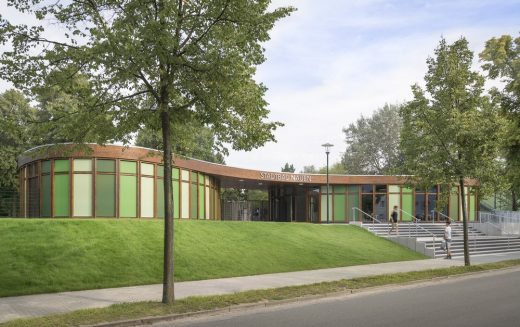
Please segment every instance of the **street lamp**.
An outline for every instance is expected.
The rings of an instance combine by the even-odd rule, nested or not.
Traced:
[[[327,199],[326,203],[327,207],[326,211],[327,219],[327,225],[329,222],[329,193],[330,195],[329,188],[329,157],[330,149],[333,145],[334,144],[326,143],[321,146],[325,147],[327,161],[325,162],[327,163],[326,168],[326,173],[327,191],[327,195],[326,199]]]

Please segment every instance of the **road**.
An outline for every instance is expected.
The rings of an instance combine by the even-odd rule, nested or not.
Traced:
[[[344,296],[249,310],[213,316],[209,316],[157,324],[153,326],[228,327],[238,326],[247,327],[283,326],[288,327],[317,326],[321,327],[350,326],[387,326],[412,327],[466,326],[470,327],[489,326],[518,326],[520,321],[520,268],[474,275],[467,277],[451,278],[411,285],[396,287],[391,287]]]

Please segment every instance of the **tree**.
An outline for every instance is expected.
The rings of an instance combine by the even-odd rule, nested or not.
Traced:
[[[0,187],[12,190],[18,190],[17,157],[31,146],[33,140],[32,133],[30,126],[31,121],[35,119],[35,109],[30,106],[29,101],[20,92],[13,90],[9,90],[0,95],[0,159]]]
[[[173,149],[172,150],[175,154],[214,163],[225,164],[224,156],[221,153],[216,151],[215,138],[211,130],[207,127],[200,127],[200,124],[194,123],[188,123],[185,125],[178,125],[172,126],[172,141],[176,139],[176,142],[172,142]],[[162,139],[162,135],[157,131],[152,130],[148,126],[139,131],[134,145],[161,150],[163,148]]]
[[[441,185],[444,200],[455,185],[459,185],[464,229],[464,257],[466,265],[470,265],[468,248],[467,215],[464,182],[465,178],[474,178],[480,180],[479,194],[484,195],[490,192],[499,179],[499,164],[498,160],[500,144],[503,133],[504,120],[499,116],[495,106],[488,97],[483,95],[484,78],[476,72],[471,71],[473,53],[469,50],[467,41],[463,37],[449,46],[443,38],[435,51],[435,57],[427,60],[428,70],[425,76],[426,90],[416,85],[412,86],[414,99],[406,104],[401,110],[403,125],[401,136],[401,148],[404,154],[406,167],[415,176],[411,181],[421,186]]]
[[[285,166],[281,168],[281,172],[288,172],[293,173],[295,172],[295,168],[293,164],[285,163]]]
[[[499,38],[493,38],[487,41],[484,51],[480,55],[480,59],[485,62],[482,67],[487,72],[489,77],[493,79],[501,78],[505,85],[501,93],[496,89],[492,90],[498,98],[500,102],[503,114],[511,123],[509,132],[506,135],[504,147],[505,151],[506,166],[505,173],[511,184],[510,190],[511,194],[512,210],[515,211],[519,209],[520,183],[520,36],[514,39],[509,35],[504,35]]]
[[[314,174],[326,174],[327,167],[325,166],[321,167],[318,169],[313,165],[309,165],[311,166],[304,166],[302,171],[301,172],[301,173]],[[329,166],[329,174],[346,174],[345,168],[342,162],[337,162]]]
[[[104,122],[103,131],[95,134],[101,144],[108,139],[120,139],[127,144],[134,133],[145,126],[162,131],[164,169],[165,231],[163,302],[172,303],[174,299],[173,278],[173,232],[171,171],[172,165],[172,126],[195,120],[211,129],[221,145],[228,143],[235,149],[250,150],[274,139],[273,132],[281,123],[267,121],[267,104],[263,98],[266,88],[254,80],[255,67],[265,60],[261,43],[269,40],[269,32],[276,21],[290,14],[293,8],[280,8],[268,12],[269,0],[224,0],[206,1],[160,0],[154,1],[124,0],[48,2],[44,0],[13,0],[8,3],[20,11],[34,15],[38,20],[53,21],[64,31],[62,37],[53,38],[58,32],[46,33],[44,26],[14,25],[4,18],[0,19],[0,43],[9,43],[13,50],[4,52],[1,57],[0,76],[28,92],[45,81],[52,74],[54,84],[73,93],[80,100],[70,114],[75,118],[65,121],[84,124],[83,130],[94,130],[97,116]],[[75,76],[84,76],[83,93],[67,87]],[[81,134],[73,134],[72,142],[82,142],[84,138]]]
[[[318,173],[318,171],[314,165],[309,165],[311,166],[304,166],[302,171],[301,172],[301,173],[316,174]]]
[[[402,120],[399,115],[400,105],[393,105],[385,104],[383,107],[376,110],[371,117],[365,118],[363,116],[354,123],[343,129],[347,146],[342,161],[346,171],[350,174],[366,174],[370,175],[403,174],[402,165],[403,167],[402,156],[399,146],[402,124]]]

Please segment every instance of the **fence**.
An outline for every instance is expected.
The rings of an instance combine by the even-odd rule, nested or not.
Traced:
[[[222,201],[221,205],[222,207],[222,220],[254,221],[265,221],[269,220],[269,201]]]
[[[11,189],[6,189],[0,188],[0,217],[19,217],[19,192]]]
[[[520,235],[520,212],[508,211],[498,211],[493,213],[487,212],[479,212],[479,219],[481,223],[487,223],[492,224],[497,226],[501,229],[504,234]]]

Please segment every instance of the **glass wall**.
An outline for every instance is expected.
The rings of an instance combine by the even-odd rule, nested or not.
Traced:
[[[93,187],[92,164],[92,159],[73,159],[73,217],[93,217],[93,212],[92,208],[93,202]]]
[[[127,218],[133,218],[137,217],[137,199],[138,191],[137,180],[137,162],[133,161],[120,161],[119,170],[119,216]]]
[[[155,163],[127,160],[100,158],[75,158],[73,159],[48,159],[32,162],[20,168],[19,172],[21,196],[20,203],[21,215],[25,217],[83,217],[164,218],[164,166]],[[218,183],[215,179],[198,172],[176,168],[172,168],[173,200],[173,218],[198,219],[220,219],[220,191]]]

